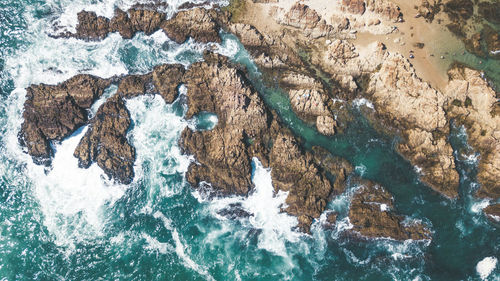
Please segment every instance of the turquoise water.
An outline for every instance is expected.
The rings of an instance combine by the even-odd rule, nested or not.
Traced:
[[[120,186],[106,180],[96,165],[80,170],[72,152],[87,128],[82,128],[61,143],[55,144],[56,154],[51,171],[35,165],[17,144],[26,86],[32,83],[58,83],[77,73],[89,73],[107,77],[119,74],[148,72],[157,64],[178,62],[187,65],[202,58],[201,53],[208,46],[189,41],[182,45],[174,44],[160,32],[147,36],[139,34],[130,40],[124,40],[115,34],[98,43],[87,43],[75,40],[53,39],[47,36],[55,22],[62,27],[70,26],[77,12],[84,7],[109,16],[115,4],[126,8],[130,1],[51,0],[43,1],[0,1],[0,62],[1,67],[0,146],[0,280],[388,280],[480,280],[475,265],[486,257],[500,257],[500,232],[480,213],[484,203],[470,196],[478,186],[475,179],[477,161],[467,144],[463,128],[453,128],[451,140],[456,152],[461,179],[461,199],[452,201],[442,198],[420,183],[414,168],[394,151],[395,140],[379,134],[362,118],[358,106],[352,109],[357,117],[344,134],[330,138],[319,135],[294,115],[286,98],[278,89],[268,89],[261,84],[258,70],[234,37],[223,33],[224,41],[218,48],[220,52],[247,66],[252,81],[269,104],[304,142],[305,146],[319,145],[352,162],[358,176],[380,182],[395,196],[396,210],[412,219],[424,220],[433,230],[433,242],[398,242],[383,240],[362,241],[345,234],[349,225],[346,218],[350,197],[356,186],[350,185],[345,194],[333,199],[329,207],[339,212],[339,222],[334,230],[323,229],[320,221],[314,223],[310,237],[290,230],[297,220],[278,211],[287,194],[273,195],[269,171],[255,158],[252,178],[257,188],[249,197],[210,198],[203,192],[193,191],[183,177],[192,158],[182,154],[176,142],[184,128],[209,129],[217,123],[216,117],[206,112],[186,121],[184,98],[190,91],[181,86],[181,95],[172,105],[166,105],[160,97],[145,96],[126,101],[134,123],[128,136],[137,150],[136,178],[130,186]],[[234,211],[235,206],[254,215],[249,217],[223,216],[220,211]],[[500,280],[500,265],[489,275],[488,280]],[[111,86],[106,93],[107,98],[115,93],[117,86]]]

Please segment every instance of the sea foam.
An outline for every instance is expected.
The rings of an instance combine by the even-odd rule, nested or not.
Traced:
[[[482,280],[486,280],[496,267],[497,263],[497,258],[495,257],[486,257],[477,263],[476,268],[476,270],[478,274]]]

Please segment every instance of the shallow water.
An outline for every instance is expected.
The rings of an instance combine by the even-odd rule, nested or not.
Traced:
[[[83,7],[109,17],[114,5],[126,8],[132,1],[92,1],[88,0],[12,1],[0,0],[0,61],[1,77],[0,136],[0,279],[5,280],[110,280],[366,280],[478,280],[491,266],[491,260],[500,256],[500,232],[489,223],[480,211],[485,204],[470,196],[478,186],[475,180],[477,157],[468,149],[463,128],[454,128],[451,140],[456,152],[461,179],[461,199],[453,201],[442,198],[420,183],[416,170],[393,150],[395,141],[374,131],[354,106],[353,111],[358,117],[343,134],[330,138],[319,135],[295,116],[286,97],[276,89],[268,89],[262,85],[258,70],[234,36],[223,34],[224,40],[218,50],[222,53],[247,66],[252,80],[266,101],[304,142],[305,146],[319,145],[354,163],[357,175],[380,182],[394,195],[398,213],[429,223],[434,233],[432,242],[396,242],[385,240],[359,241],[343,231],[350,227],[346,216],[351,194],[358,186],[350,185],[346,193],[330,202],[330,208],[339,212],[339,222],[333,231],[321,228],[321,219],[313,224],[311,237],[291,230],[296,219],[278,211],[287,194],[273,195],[269,170],[254,158],[252,179],[257,187],[249,197],[210,198],[202,191],[193,191],[183,177],[192,158],[181,154],[177,141],[185,126],[201,130],[213,128],[217,121],[216,116],[206,113],[186,121],[184,97],[190,90],[181,86],[179,98],[172,104],[166,104],[160,97],[144,96],[127,100],[133,123],[127,137],[137,150],[136,177],[130,186],[121,186],[108,181],[96,164],[87,169],[79,169],[72,152],[86,128],[82,128],[61,143],[54,144],[56,154],[51,171],[35,165],[17,144],[26,87],[32,83],[58,83],[77,73],[89,73],[105,77],[119,74],[148,72],[156,64],[177,62],[186,65],[202,59],[201,53],[208,46],[190,41],[178,46],[160,32],[147,36],[138,33],[132,40],[124,40],[115,34],[98,43],[87,43],[71,39],[52,39],[48,35],[54,22],[63,28],[74,28],[74,16]],[[222,211],[236,209],[253,215],[230,218],[221,215]],[[488,280],[500,280],[500,270],[497,265],[488,276]],[[107,89],[106,98],[116,93],[116,85]],[[478,273],[476,266],[487,257],[493,257],[479,267],[482,271]],[[172,13],[181,1],[170,2]]]

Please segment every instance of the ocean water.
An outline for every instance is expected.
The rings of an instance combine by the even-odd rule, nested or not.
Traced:
[[[371,110],[366,102],[359,101],[351,108],[357,117],[344,134],[331,138],[322,136],[295,116],[286,97],[277,89],[266,88],[262,83],[258,69],[234,36],[223,33],[223,43],[215,46],[219,52],[246,66],[255,85],[269,106],[277,110],[282,119],[303,141],[306,147],[319,145],[352,162],[357,176],[381,182],[394,196],[396,210],[414,220],[421,220],[430,225],[434,240],[397,242],[384,239],[362,240],[347,234],[350,224],[346,216],[350,199],[357,186],[351,183],[346,192],[331,201],[328,207],[340,213],[335,229],[322,228],[323,217],[313,224],[311,236],[293,231],[296,219],[278,211],[286,199],[287,193],[274,194],[269,170],[254,157],[252,179],[256,187],[249,197],[210,198],[205,192],[191,189],[184,176],[192,156],[182,154],[178,145],[179,135],[185,127],[207,131],[217,125],[217,116],[206,112],[189,120],[183,117],[186,111],[185,98],[190,89],[181,86],[179,99],[168,105],[159,97],[145,95],[126,102],[133,121],[128,137],[137,150],[136,176],[132,184],[125,186],[108,181],[98,166],[79,169],[72,152],[87,128],[83,127],[60,143],[54,143],[55,157],[51,170],[35,165],[17,143],[26,88],[31,83],[58,83],[78,73],[88,73],[105,77],[129,73],[145,73],[160,63],[181,63],[187,65],[202,59],[201,53],[209,46],[191,41],[179,45],[171,41],[160,31],[148,37],[141,33],[127,41],[114,34],[101,42],[88,43],[72,39],[54,39],[48,36],[51,32],[74,28],[76,13],[83,8],[111,17],[115,5],[126,9],[133,0],[18,0],[0,0],[0,280],[500,280],[500,266],[496,265],[500,254],[500,231],[487,221],[480,210],[488,204],[471,196],[478,187],[475,177],[478,155],[470,148],[463,128],[453,126],[451,138],[461,179],[459,200],[448,200],[433,192],[418,180],[418,171],[394,151],[396,140],[378,134],[361,115],[360,110]],[[116,86],[111,86],[91,110],[91,116],[101,103],[116,92]],[[168,13],[172,14],[182,1],[169,1]]]

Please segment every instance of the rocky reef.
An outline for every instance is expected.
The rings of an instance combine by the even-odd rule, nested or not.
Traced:
[[[27,152],[33,157],[35,163],[49,165],[53,154],[50,144],[51,141],[59,141],[70,135],[78,128],[86,123],[88,119],[88,115],[87,111],[91,106],[103,93],[105,88],[110,84],[109,80],[103,79],[88,75],[78,75],[58,85],[47,85],[43,84],[30,86],[26,91],[26,100],[24,106],[23,119],[24,119],[19,136],[20,142],[27,148]]]
[[[395,149],[420,170],[420,178],[434,190],[450,198],[457,198],[459,180],[452,148],[448,140],[451,121],[466,126],[471,145],[481,153],[478,176],[481,186],[476,195],[493,200],[500,198],[499,181],[499,104],[495,93],[476,71],[461,67],[449,72],[450,81],[446,90],[440,91],[418,77],[412,64],[402,54],[388,51],[385,45],[377,42],[359,48],[350,41],[357,29],[377,33],[392,32],[392,23],[404,21],[399,7],[390,1],[367,1],[343,0],[330,16],[303,3],[254,3],[246,0],[245,8],[253,12],[236,17],[217,9],[193,8],[179,12],[170,18],[155,9],[136,6],[125,12],[117,9],[111,20],[86,11],[79,12],[76,33],[65,33],[60,36],[94,41],[104,39],[110,32],[117,32],[125,39],[132,38],[138,31],[149,35],[161,29],[173,42],[182,43],[190,38],[200,43],[221,42],[220,31],[224,30],[235,34],[251,55],[263,74],[264,83],[288,95],[292,109],[298,117],[326,136],[341,134],[352,118],[352,106],[362,98],[373,105],[373,110],[364,113],[377,129],[396,135],[400,140]],[[333,196],[343,193],[353,169],[348,162],[319,147],[306,149],[299,138],[288,129],[252,84],[245,69],[230,62],[229,58],[207,51],[202,61],[194,63],[186,69],[181,65],[158,65],[149,73],[103,79],[88,75],[78,75],[57,85],[33,85],[28,88],[19,140],[36,163],[49,165],[53,153],[50,142],[62,140],[84,125],[89,125],[74,153],[83,169],[95,163],[111,178],[120,183],[130,184],[134,177],[135,149],[126,136],[132,120],[125,104],[126,99],[146,94],[162,96],[168,104],[177,99],[180,84],[186,86],[187,119],[209,112],[218,115],[217,125],[212,130],[198,130],[186,127],[179,141],[184,153],[193,155],[195,160],[189,167],[185,178],[195,188],[209,186],[215,196],[240,195],[245,196],[252,192],[252,159],[256,157],[270,169],[275,191],[289,192],[282,210],[298,218],[298,228],[308,233],[313,220],[321,216]],[[395,212],[392,196],[379,184],[363,182],[352,198],[349,215],[354,231],[365,237],[384,237],[398,240],[415,239],[430,239],[430,231],[420,222],[410,222]],[[118,84],[118,91],[100,106],[95,115],[89,120],[88,110],[111,83]],[[484,211],[495,219],[498,213],[496,205],[492,205]],[[254,13],[265,13],[270,18],[263,24]],[[329,225],[335,224],[336,215],[330,212]]]
[[[431,232],[420,222],[416,221],[405,221],[405,217],[395,214],[392,195],[381,186],[372,182],[364,181],[359,189],[355,193],[352,199],[349,214],[349,219],[353,226],[352,230],[357,232],[364,237],[375,238],[388,238],[398,240],[405,240],[409,239],[416,240],[431,239]]]

